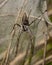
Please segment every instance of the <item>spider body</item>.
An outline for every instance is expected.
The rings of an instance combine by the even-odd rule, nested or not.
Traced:
[[[22,27],[23,31],[27,31],[28,30],[29,22],[28,18],[26,13],[24,13],[22,19]]]

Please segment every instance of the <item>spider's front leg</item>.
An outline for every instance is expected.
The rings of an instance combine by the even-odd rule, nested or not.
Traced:
[[[28,31],[27,31],[29,35],[30,39],[30,44],[31,48],[30,46],[30,51],[28,61],[29,59],[28,64],[29,65],[31,65],[32,58],[34,53],[34,37],[32,32],[30,28],[28,26]]]
[[[22,27],[20,26],[22,25],[15,23],[13,27],[12,32],[15,28],[15,26]]]
[[[19,49],[19,44],[21,43],[19,43],[21,35],[22,35],[24,31],[22,29],[21,27],[20,30],[19,30],[16,42],[15,49],[15,58],[18,53]]]
[[[43,14],[48,11],[46,9],[43,13],[41,10],[42,15],[41,15],[37,17],[36,18],[34,16],[32,17],[36,19],[33,20],[29,25],[29,26],[37,20],[40,20],[41,19]],[[48,25],[48,23],[46,22],[47,27]],[[44,17],[43,16],[43,18],[44,18]]]
[[[41,16],[36,17],[30,24],[29,22],[29,26],[36,21],[41,19]]]
[[[11,33],[12,38],[15,34],[15,26],[21,27],[21,25],[16,23],[13,25],[13,27]]]
[[[17,26],[21,27],[21,25],[16,23],[17,24],[14,24],[13,28],[14,30],[15,26]]]

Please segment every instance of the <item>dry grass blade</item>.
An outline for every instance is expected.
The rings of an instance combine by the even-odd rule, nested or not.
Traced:
[[[29,0],[24,0],[23,4],[19,10],[18,14],[16,18],[15,23],[17,23],[18,18],[19,18],[21,13],[23,9],[23,6],[25,8],[28,1]]]
[[[25,51],[24,53],[22,53],[16,56],[16,58],[8,65],[14,65],[23,59],[26,53]]]
[[[44,33],[45,40],[44,51],[43,57],[44,61],[43,60],[43,65],[45,65],[45,63],[46,53],[47,41],[47,35],[48,34]]]
[[[1,3],[0,8],[2,8],[8,1],[9,0],[5,0]]]
[[[34,64],[32,65],[38,65],[42,64],[44,60],[43,59],[38,61]],[[49,61],[52,60],[52,55],[48,56],[46,59],[45,57],[45,61]]]
[[[11,48],[11,46],[13,38],[15,32],[14,30],[11,34],[11,40],[8,48],[5,56],[4,57],[2,62],[1,65],[7,65],[8,60]]]

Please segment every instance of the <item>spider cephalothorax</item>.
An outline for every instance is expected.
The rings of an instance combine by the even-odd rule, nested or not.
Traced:
[[[29,26],[29,21],[26,13],[24,12],[22,19],[22,23],[23,31],[26,31],[28,26]]]

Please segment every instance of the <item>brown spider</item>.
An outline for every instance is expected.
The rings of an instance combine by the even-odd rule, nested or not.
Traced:
[[[27,14],[26,13],[25,11],[22,16],[22,24],[21,25],[16,23],[15,25],[14,23],[13,30],[16,25],[20,27],[22,27],[23,32],[24,31],[27,31],[27,27],[30,26]]]
[[[18,35],[17,41],[15,53],[15,58],[18,52],[19,42],[20,37],[22,33],[23,30],[23,32],[26,31],[30,34],[30,40],[31,38],[30,42],[31,40],[31,45],[30,54],[31,54],[29,58],[29,62],[30,64],[34,51],[34,47],[33,40],[33,36],[31,30],[30,31],[29,27],[33,22],[34,24],[34,20],[35,21],[38,19],[39,21],[37,24],[41,21],[42,18],[38,18],[41,17],[42,16],[40,16],[36,18],[30,23],[29,22],[29,18],[26,13],[27,12],[23,12],[22,17],[21,15],[21,20],[22,24],[21,25],[17,23],[14,24],[13,29],[12,31],[16,31],[15,30],[15,26],[20,26],[18,27],[22,28],[20,32],[19,33],[19,37]],[[9,51],[7,54],[8,54],[6,57],[6,60],[5,58],[2,64],[3,65],[6,64],[7,65],[8,61],[9,55]],[[13,32],[12,36],[13,38],[14,33],[15,32]],[[11,44],[9,50],[10,52],[11,46]],[[25,59],[27,55],[27,51],[25,57]],[[22,62],[25,63],[25,61]],[[44,14],[44,13],[43,12],[43,14]],[[33,50],[32,51],[32,49],[33,49]],[[3,63],[4,63],[5,64],[3,64]],[[29,64],[28,63],[28,65],[29,65]]]
[[[29,18],[26,13],[25,11],[22,15],[22,22],[21,20],[22,24],[21,25],[17,23],[14,24],[13,29],[13,31],[16,25],[22,28],[22,31],[27,31],[29,26],[40,17],[40,16],[34,20],[30,23],[29,24],[29,19],[27,18]]]
[[[30,51],[29,64],[27,65],[30,65],[31,61],[34,51],[34,45],[32,41],[33,40],[32,36],[34,36],[30,33],[32,33],[31,30],[29,28],[29,27],[33,22],[34,24],[34,20],[35,21],[40,17],[42,16],[40,16],[36,18],[30,23],[29,22],[29,16],[27,16],[26,12],[23,12],[22,17],[21,15],[22,19],[21,22],[23,23],[21,25],[17,23],[15,23],[13,27],[13,31],[14,31],[16,30],[14,30],[15,26],[20,26],[18,27],[22,28],[20,33],[19,32],[19,37],[17,39],[16,49],[15,54],[15,58],[18,52],[19,43],[19,39],[22,33],[21,32],[24,31],[22,32],[27,31],[28,31],[28,34],[29,32],[30,36],[31,40],[30,39],[31,43],[31,47]],[[9,52],[6,53],[6,57],[2,60],[4,60],[2,64],[3,65],[7,65],[9,60],[10,48],[11,50],[11,45],[9,45],[9,47],[7,51]],[[15,32],[13,32],[12,36],[13,38],[14,33]],[[27,55],[27,51],[25,57],[25,59]],[[24,61],[22,65],[24,65],[25,61]],[[23,7],[23,6],[22,6],[21,11]],[[41,19],[42,18],[38,19],[41,20]],[[38,24],[40,22],[39,20]],[[23,1],[25,2],[26,0]],[[22,4],[24,5],[24,3]],[[43,12],[42,14],[44,14]],[[28,30],[30,30],[31,31],[29,31]],[[26,5],[26,4],[25,3],[25,5]],[[25,7],[26,6],[24,6],[24,7]],[[12,44],[12,43],[11,42],[11,44]]]

